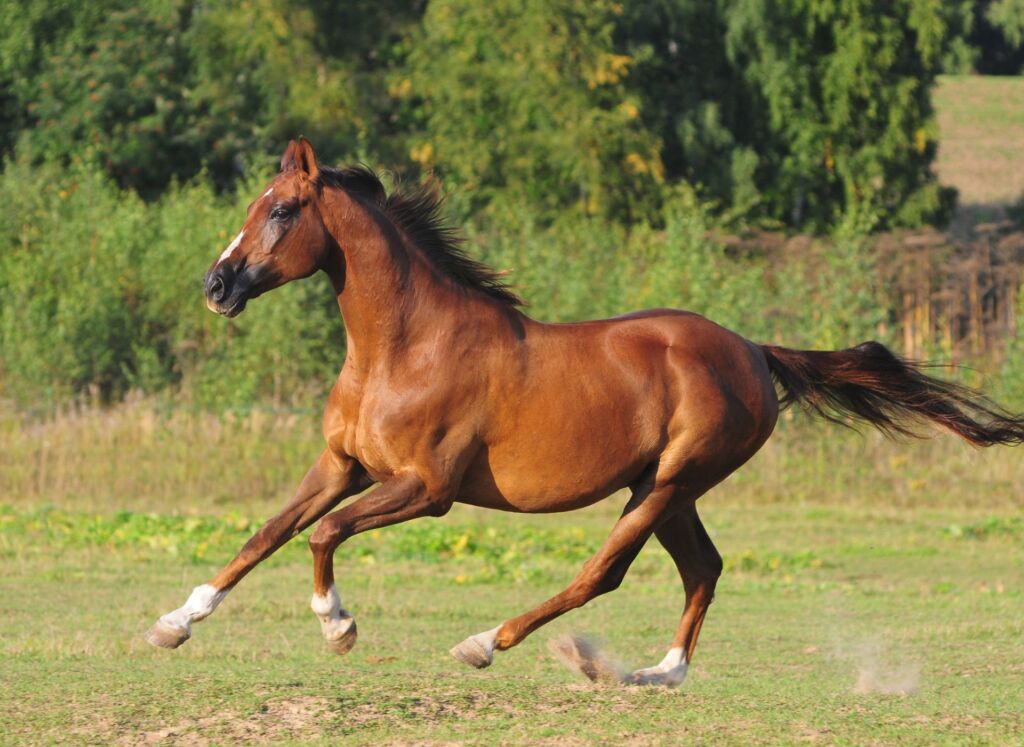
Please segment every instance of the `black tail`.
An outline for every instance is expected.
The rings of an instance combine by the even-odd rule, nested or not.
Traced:
[[[923,373],[919,365],[900,358],[878,342],[865,342],[853,348],[839,351],[801,351],[762,345],[773,378],[782,391],[780,403],[785,407],[797,402],[833,422],[845,424],[844,415],[852,415],[873,425],[888,435],[921,436],[915,427],[928,421],[944,427],[978,446],[1024,444],[1024,416],[1011,414],[970,388],[931,377]]]

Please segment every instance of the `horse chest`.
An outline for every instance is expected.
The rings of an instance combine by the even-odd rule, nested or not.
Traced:
[[[331,446],[357,459],[371,475],[378,480],[407,468],[414,467],[417,459],[428,453],[432,429],[431,424],[438,422],[439,414],[430,412],[430,406],[414,391],[390,386],[385,383],[360,390],[340,403],[340,419],[342,426],[334,437],[329,439]]]

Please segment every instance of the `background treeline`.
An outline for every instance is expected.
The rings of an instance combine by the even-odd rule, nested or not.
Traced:
[[[473,252],[511,275],[538,318],[567,319],[607,315],[650,304],[699,310],[755,339],[834,348],[871,336],[898,338],[897,292],[878,270],[871,232],[944,222],[956,198],[932,173],[939,135],[930,95],[937,74],[970,70],[1016,75],[1024,64],[1024,1],[816,0],[652,0],[634,3],[599,0],[439,0],[428,2],[303,0],[88,2],[0,1],[0,144],[5,158],[0,191],[6,214],[0,225],[0,396],[42,411],[89,389],[109,401],[132,389],[166,393],[218,408],[269,401],[300,406],[320,396],[344,357],[343,330],[324,281],[289,285],[230,323],[204,310],[200,276],[240,224],[245,205],[269,176],[285,142],[301,132],[312,139],[325,162],[362,161],[405,182],[433,173],[444,180],[453,218],[464,226]],[[754,228],[806,232],[822,237],[784,258],[715,238]],[[1012,349],[1005,370],[1022,368]]]

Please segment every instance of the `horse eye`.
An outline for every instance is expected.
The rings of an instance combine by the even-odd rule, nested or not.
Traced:
[[[270,219],[277,221],[286,221],[291,215],[291,210],[284,207],[276,207],[270,214]]]

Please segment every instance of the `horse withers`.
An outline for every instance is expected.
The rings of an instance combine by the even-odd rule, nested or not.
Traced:
[[[311,144],[302,138],[284,151],[280,172],[251,205],[241,230],[205,275],[205,292],[209,308],[229,318],[241,313],[250,300],[285,283],[323,271],[332,283],[347,332],[347,357],[326,403],[323,422],[324,449],[284,508],[266,523],[210,582],[196,588],[184,606],[161,617],[145,636],[154,645],[176,648],[190,637],[192,624],[208,616],[245,574],[295,535],[320,520],[309,541],[313,556],[313,607],[329,647],[344,654],[356,643],[356,623],[341,605],[333,569],[334,550],[354,534],[424,516],[443,516],[455,502],[514,512],[559,512],[582,508],[627,487],[632,493],[606,541],[565,590],[531,610],[456,645],[451,652],[459,661],[482,668],[546,622],[618,586],[637,553],[654,534],[678,566],[685,594],[681,621],[662,663],[624,676],[630,682],[678,685],[684,677],[723,564],[695,509],[698,498],[751,458],[771,435],[781,406],[799,402],[832,420],[853,416],[889,432],[911,433],[922,420],[937,424],[980,446],[1024,442],[1024,418],[1004,411],[971,390],[933,378],[874,341],[841,351],[799,351],[755,344],[696,314],[670,309],[646,310],[603,321],[544,325],[519,311],[520,300],[493,271],[470,258],[442,217],[436,192],[428,188],[387,194],[378,178],[365,168],[320,168]],[[335,506],[375,485],[371,491],[331,513]]]

